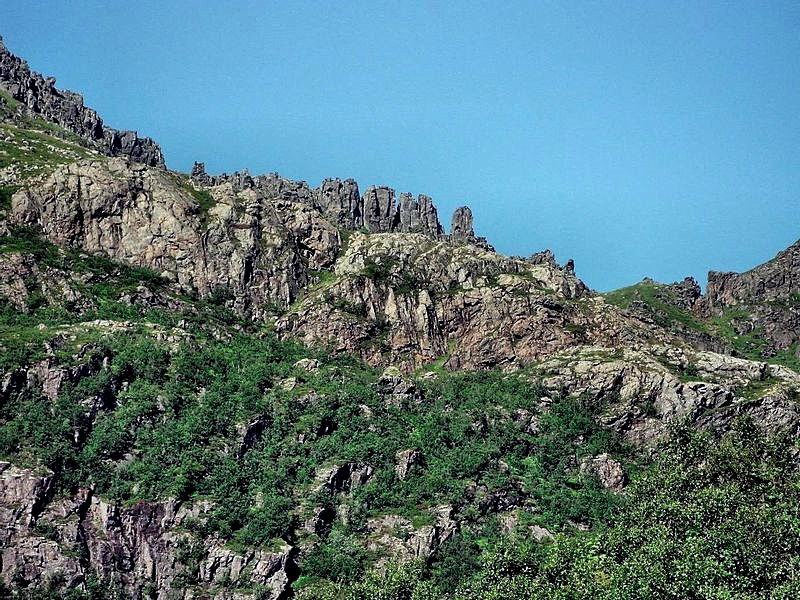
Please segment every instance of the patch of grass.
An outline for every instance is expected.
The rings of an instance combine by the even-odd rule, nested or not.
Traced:
[[[337,277],[335,273],[329,270],[310,270],[308,273],[310,280],[314,282],[314,287],[326,287],[335,281]]]
[[[20,102],[13,98],[11,94],[0,87],[0,115],[7,118],[13,116],[16,112],[20,104]]]
[[[397,258],[390,256],[384,256],[380,262],[369,256],[365,261],[365,265],[362,274],[378,283],[384,283],[388,281],[392,274],[394,268],[398,262]]]
[[[780,379],[774,378],[768,378],[763,380],[748,382],[746,386],[740,387],[735,390],[736,395],[746,398],[751,400],[761,398],[768,389],[780,382]]]
[[[565,330],[578,336],[582,336],[586,334],[587,330],[587,326],[583,324],[568,323],[565,327]]]
[[[677,306],[675,296],[663,285],[649,280],[645,280],[637,284],[607,293],[603,295],[606,301],[626,310],[631,309],[634,302],[641,302],[647,307],[654,321],[662,327],[673,327],[676,323],[699,332],[707,333],[708,329],[706,325],[692,315],[689,311]]]
[[[337,310],[347,313],[361,319],[365,319],[367,315],[367,306],[363,303],[353,303],[343,298],[326,292],[323,296],[323,301]]]
[[[796,371],[800,372],[800,356],[798,356],[798,343],[794,343],[788,348],[779,352],[769,359],[769,361],[792,369]]]
[[[753,360],[766,360],[764,353],[766,342],[757,330],[741,334],[736,326],[737,322],[745,321],[750,317],[746,308],[736,307],[727,309],[720,316],[712,318],[710,323],[715,332],[730,343],[738,355]]]
[[[199,207],[201,215],[201,220],[203,221],[207,220],[209,210],[215,206],[216,202],[211,193],[206,190],[197,189],[189,185],[189,190]]]
[[[198,207],[198,212],[201,223],[204,228],[207,226],[209,212],[217,203],[213,196],[208,190],[195,187],[195,185],[191,182],[187,176],[177,173],[170,173],[169,175],[176,185],[192,196]]]
[[[0,134],[7,139],[0,140],[0,168],[14,167],[18,180],[24,179],[48,173],[60,165],[69,163],[92,155],[89,150],[78,144],[69,142],[52,135],[55,131],[52,125],[42,121],[42,127],[48,124],[48,132],[35,130],[17,126],[6,123],[0,124]]]

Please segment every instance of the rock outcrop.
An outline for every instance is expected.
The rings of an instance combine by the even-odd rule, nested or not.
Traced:
[[[410,368],[444,357],[444,365],[451,369],[517,368],[572,346],[593,342],[611,345],[671,340],[670,335],[629,318],[593,295],[571,270],[548,261],[533,262],[503,256],[469,244],[461,245],[416,234],[354,234],[333,268],[335,279],[305,296],[288,314],[278,319],[275,327],[281,335],[301,338],[310,344],[332,342],[338,351],[359,353],[372,364],[387,363]]]
[[[738,415],[749,414],[757,425],[768,431],[783,429],[800,430],[800,410],[792,399],[800,387],[800,375],[785,367],[708,352],[701,352],[669,346],[654,346],[638,350],[587,346],[564,351],[538,364],[535,371],[549,391],[587,398],[604,406],[600,421],[636,445],[648,445],[667,436],[671,424],[683,422],[724,431]],[[774,408],[774,418],[764,413],[765,404]]]
[[[367,549],[379,553],[384,557],[378,564],[384,563],[391,559],[401,562],[406,562],[417,559],[426,560],[454,535],[458,527],[452,516],[453,508],[447,504],[430,509],[433,524],[415,527],[409,518],[396,515],[389,515],[368,519],[366,527],[369,535]]]
[[[51,77],[46,78],[30,69],[27,63],[9,52],[0,37],[0,87],[25,108],[29,114],[43,119],[77,135],[92,147],[110,156],[126,156],[135,161],[151,166],[164,167],[164,159],[160,148],[152,139],[139,137],[136,132],[117,130],[106,126],[95,111],[85,106],[81,95],[67,90],[58,90],[55,86],[55,79]]]
[[[465,243],[472,244],[489,251],[494,251],[494,248],[487,242],[486,238],[480,238],[476,236],[473,227],[473,217],[471,209],[466,205],[455,210],[452,218],[450,239],[457,243]]]
[[[597,456],[585,459],[580,465],[580,471],[584,473],[592,473],[597,477],[603,487],[615,493],[619,493],[623,491],[627,482],[627,478],[620,462],[614,459],[608,453],[603,453]]]
[[[725,308],[745,304],[785,300],[800,294],[800,241],[798,241],[771,260],[744,273],[721,272],[711,271],[708,276],[708,284],[704,304],[707,311],[715,313]]]
[[[246,598],[251,596],[235,590],[236,583],[263,586],[263,599],[276,600],[286,597],[291,581],[296,578],[295,549],[288,545],[274,551],[252,550],[241,553],[231,550],[220,539],[195,537],[188,531],[206,518],[211,506],[201,502],[190,505],[172,501],[121,506],[97,498],[90,489],[82,489],[73,497],[51,498],[49,493],[51,476],[0,462],[0,530],[2,537],[0,576],[19,585],[45,585],[53,581],[66,587],[81,587],[90,577],[109,582],[128,597],[147,597],[159,600],[196,597],[197,592],[216,590],[219,598]]]
[[[372,186],[361,196],[356,182],[351,179],[325,179],[318,188],[312,189],[304,182],[297,182],[285,179],[274,173],[265,175],[251,176],[247,172],[212,176],[206,173],[204,164],[196,162],[190,175],[192,182],[199,186],[209,188],[230,184],[236,192],[250,187],[259,191],[267,198],[279,198],[308,204],[320,212],[335,225],[350,231],[423,233],[436,240],[443,236],[443,230],[438,218],[437,210],[430,197],[420,194],[416,200],[408,193],[401,194],[398,203],[394,189],[384,186]]]
[[[744,273],[718,272],[709,272],[706,294],[697,302],[697,312],[707,318],[723,318],[737,336],[756,336],[764,345],[759,349],[761,356],[770,357],[783,352],[800,358],[800,240],[771,260]]]
[[[178,176],[121,158],[83,161],[60,168],[39,185],[21,191],[13,197],[11,222],[39,229],[49,241],[59,245],[105,255],[113,259],[153,270],[187,290],[206,296],[214,294],[241,312],[261,319],[275,307],[292,303],[309,281],[310,271],[329,268],[333,263],[341,245],[340,232],[308,204],[279,199],[268,199],[255,187],[236,192],[230,185],[219,186],[200,204],[195,190]]]

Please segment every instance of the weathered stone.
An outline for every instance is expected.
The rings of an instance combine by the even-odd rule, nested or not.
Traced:
[[[670,424],[685,420],[700,426],[708,424],[711,417],[717,429],[724,430],[738,414],[758,414],[760,404],[735,393],[749,384],[772,379],[777,380],[773,387],[762,392],[762,399],[782,392],[787,399],[790,390],[800,386],[800,375],[783,367],[706,352],[698,352],[674,347],[654,346],[642,350],[582,347],[563,352],[539,364],[537,368],[547,389],[606,402],[602,423],[618,432],[627,440],[638,445],[648,445],[667,436]],[[772,422],[762,416],[754,420],[768,431],[784,428],[794,430],[799,426],[798,411],[782,409],[781,416]],[[689,364],[696,369],[697,377],[714,381],[682,381],[680,375]]]
[[[248,550],[242,553],[231,550],[221,540],[211,537],[203,539],[196,538],[186,531],[189,524],[204,519],[211,507],[208,503],[183,504],[173,501],[122,506],[108,503],[96,497],[88,490],[79,490],[75,497],[50,500],[49,492],[52,476],[0,462],[0,531],[2,551],[0,574],[5,580],[40,585],[58,579],[62,586],[81,586],[89,574],[112,581],[131,597],[147,596],[160,600],[192,597],[187,589],[179,584],[179,578],[187,574],[196,580],[200,589],[211,590],[223,580],[233,589],[239,582],[264,586],[264,598],[275,600],[285,597],[298,573],[295,564],[296,550],[288,544],[274,551]],[[196,564],[182,564],[179,559],[181,547],[192,547],[199,560]],[[48,534],[44,538],[37,527],[41,522]],[[229,597],[230,592],[224,590],[221,597]]]
[[[232,307],[256,317],[267,315],[273,307],[291,303],[308,281],[309,271],[330,267],[342,243],[338,230],[308,204],[268,199],[254,188],[236,192],[229,186],[214,189],[214,206],[201,208],[188,189],[177,182],[174,176],[120,159],[85,161],[60,168],[38,186],[14,195],[11,221],[40,228],[46,238],[56,244],[81,248],[89,253],[103,253],[113,259],[148,268],[203,296],[215,294],[228,301]]]
[[[343,465],[335,465],[318,470],[315,479],[316,484],[314,488],[319,489],[326,488],[332,492],[337,493],[345,493],[367,483],[375,472],[372,466],[353,463],[347,463]]]
[[[342,180],[336,179],[326,179],[316,191],[316,201],[320,206],[324,215],[332,220],[336,224],[349,230],[356,230],[364,226],[363,205],[357,183],[351,179]]]
[[[580,469],[583,472],[595,474],[605,488],[613,492],[618,493],[622,492],[627,482],[627,478],[620,462],[612,458],[607,453],[603,453],[595,457],[588,458],[581,462]]]
[[[320,361],[316,359],[305,358],[298,361],[294,364],[294,368],[300,370],[305,371],[309,373],[315,373],[319,372],[320,366]]]
[[[405,480],[411,468],[415,466],[424,464],[424,456],[419,450],[413,449],[407,449],[396,452],[396,460],[395,473],[400,480]]]
[[[319,534],[324,532],[330,525],[333,521],[336,515],[334,510],[329,507],[317,507],[310,518],[306,520],[303,526],[303,530],[309,533]]]
[[[422,233],[434,239],[439,239],[443,233],[438,217],[436,209],[430,197],[421,194],[416,201],[410,194],[405,193],[400,195],[400,202],[397,208],[398,217],[394,220],[395,224],[392,231],[408,233]]]
[[[397,217],[395,208],[395,192],[390,188],[383,186],[372,186],[367,191],[362,199],[364,215],[364,226],[371,232],[389,232],[395,230],[395,220]]]
[[[417,559],[426,559],[433,555],[438,549],[454,535],[457,530],[457,524],[452,517],[452,507],[447,504],[430,509],[435,524],[415,527],[408,518],[397,515],[389,515],[368,519],[367,523],[368,539],[366,549],[379,552],[382,557],[378,562],[379,566],[391,559],[401,562],[406,562]]]

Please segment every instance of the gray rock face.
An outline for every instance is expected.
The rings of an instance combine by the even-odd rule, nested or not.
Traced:
[[[349,230],[356,230],[363,226],[364,222],[363,213],[363,207],[357,183],[351,179],[342,180],[336,179],[326,179],[316,191],[316,199],[324,214],[336,224]]]
[[[454,535],[458,528],[456,521],[452,518],[453,510],[448,504],[429,509],[434,519],[434,524],[415,528],[408,518],[396,515],[388,515],[368,519],[366,526],[369,536],[366,549],[379,552],[385,557],[379,561],[379,565],[386,562],[391,558],[400,562],[406,562],[417,559],[427,559]]]
[[[364,226],[371,232],[386,232],[393,231],[396,216],[395,193],[393,189],[382,186],[371,186],[364,195],[363,201],[364,209]]]
[[[451,229],[451,238],[455,241],[464,242],[470,240],[475,237],[473,226],[473,217],[470,207],[464,206],[455,210],[452,218]]]
[[[140,138],[134,131],[121,131],[105,126],[102,120],[95,111],[85,106],[81,95],[65,90],[58,90],[55,86],[55,79],[50,77],[46,78],[30,70],[28,64],[8,51],[0,37],[0,86],[16,100],[22,103],[30,114],[40,117],[78,135],[97,150],[110,156],[126,156],[135,161],[151,166],[164,167],[164,159],[159,146],[151,138]]]
[[[671,292],[675,303],[685,310],[692,311],[695,307],[702,295],[700,286],[694,278],[690,277],[686,277],[682,282],[673,284],[666,286],[666,291]]]
[[[158,600],[195,597],[191,589],[179,584],[182,579],[194,580],[201,589],[209,590],[225,581],[229,585],[216,598],[251,598],[230,590],[238,582],[251,582],[265,587],[263,598],[274,600],[285,597],[296,574],[295,559],[297,551],[287,544],[274,551],[252,550],[241,553],[229,549],[222,540],[211,538],[197,539],[190,533],[191,523],[204,520],[211,506],[201,502],[191,505],[170,501],[121,506],[106,502],[87,489],[79,490],[74,497],[50,498],[50,477],[0,461],[0,540],[2,548],[0,575],[7,581],[41,585],[59,578],[65,586],[80,586],[89,574],[112,580],[130,597],[149,597]],[[184,563],[180,556],[190,547],[198,560]]]
[[[213,176],[207,174],[203,163],[196,162],[190,174],[191,180],[198,186],[210,188],[229,185],[236,191],[254,189],[260,192],[267,198],[275,198],[304,203],[321,212],[323,216],[339,227],[352,231],[364,230],[377,233],[404,232],[421,233],[438,240],[444,233],[431,197],[420,195],[415,200],[411,194],[402,193],[398,204],[394,189],[384,186],[371,186],[362,197],[357,184],[353,179],[325,179],[317,189],[312,189],[304,182],[297,182],[283,178],[276,174],[251,176],[246,172]]]
[[[421,452],[415,449],[408,449],[397,452],[396,459],[395,473],[400,480],[405,480],[411,468],[415,466],[424,464],[424,458]]]
[[[737,415],[749,414],[757,425],[770,432],[785,429],[793,433],[800,430],[800,411],[791,399],[794,389],[800,385],[800,375],[785,367],[703,351],[696,351],[665,346],[653,346],[643,350],[584,347],[567,350],[537,365],[546,389],[605,401],[614,400],[606,408],[601,422],[636,445],[648,445],[667,436],[671,423],[687,421],[701,427],[712,427],[720,432],[726,430]],[[759,398],[749,398],[740,391],[754,384],[761,386],[765,381],[775,383],[757,394]],[[691,364],[697,381],[686,381],[678,373],[685,373]]]
[[[398,224],[394,231],[409,233],[423,233],[434,239],[439,239],[443,233],[442,227],[438,219],[437,211],[430,197],[421,194],[416,200],[409,194],[401,194],[401,199],[398,209]]]
[[[375,472],[372,466],[355,463],[347,463],[343,465],[335,465],[321,469],[317,472],[315,480],[317,489],[327,489],[334,493],[343,493],[351,491],[356,488],[367,483]]]
[[[485,238],[480,238],[476,236],[473,228],[473,217],[471,209],[466,205],[455,210],[452,218],[451,227],[450,240],[456,243],[465,243],[474,245],[493,252],[494,248],[489,244]]]
[[[309,204],[267,197],[259,188],[251,187],[236,192],[230,184],[213,188],[212,206],[201,207],[193,195],[190,184],[167,172],[146,167],[121,158],[94,161],[88,160],[61,167],[39,185],[19,192],[13,199],[11,222],[39,228],[48,240],[59,245],[80,248],[91,253],[102,253],[113,259],[152,269],[187,289],[206,296],[216,292],[238,311],[262,318],[273,306],[288,305],[307,284],[310,270],[324,269],[332,265],[341,245],[340,233]],[[275,179],[277,189],[283,182]]]
[[[323,341],[344,352],[357,352],[372,364],[392,364],[406,370],[443,357],[446,368],[472,370],[494,368],[509,369],[534,362],[560,350],[594,340],[609,345],[642,342],[661,335],[666,342],[668,334],[622,315],[619,310],[592,296],[587,287],[571,272],[549,263],[536,264],[486,251],[473,245],[436,241],[419,234],[353,234],[334,267],[335,279],[322,290],[313,291],[276,322],[276,331],[282,336],[298,338],[313,344]],[[387,372],[379,383],[389,391],[394,386]],[[399,395],[390,391],[387,396],[398,399]]]
[[[709,273],[706,295],[696,302],[696,311],[704,317],[715,317],[727,314],[731,317],[730,324],[735,333],[740,336],[756,333],[766,343],[762,350],[763,356],[771,356],[794,348],[795,355],[800,356],[800,240],[771,260],[744,273],[723,273],[713,271]],[[744,314],[743,318],[734,313]]]
[[[620,462],[612,458],[607,453],[603,453],[595,457],[586,459],[580,464],[580,472],[589,472],[595,474],[605,488],[613,492],[618,493],[622,492],[627,482],[627,478]]]
[[[795,294],[800,294],[800,241],[798,241],[771,260],[744,273],[719,272],[709,271],[707,291],[705,301],[707,310],[713,313],[727,307],[756,302],[772,301],[786,299]]]

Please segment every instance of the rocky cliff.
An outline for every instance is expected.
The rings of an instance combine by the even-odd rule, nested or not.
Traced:
[[[57,125],[76,135],[90,146],[109,156],[127,156],[139,162],[152,166],[164,167],[164,159],[160,148],[151,138],[139,138],[136,132],[117,130],[106,126],[95,111],[85,106],[81,95],[67,90],[59,90],[55,87],[56,81],[51,77],[45,77],[31,70],[26,62],[12,54],[7,48],[0,36],[0,89],[6,92],[9,96],[0,96],[0,103],[16,110],[19,115],[31,115]]]

